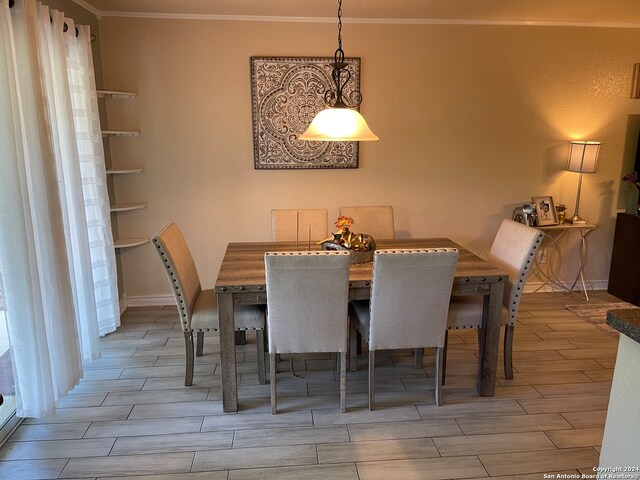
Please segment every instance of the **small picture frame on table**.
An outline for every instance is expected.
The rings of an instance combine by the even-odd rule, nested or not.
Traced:
[[[533,202],[535,207],[537,218],[537,226],[549,226],[558,224],[558,220],[552,196],[544,196],[542,197],[534,197]]]

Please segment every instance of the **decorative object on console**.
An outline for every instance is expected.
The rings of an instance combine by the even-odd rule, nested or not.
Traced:
[[[554,204],[551,196],[546,196],[542,197],[533,197],[533,203],[535,207],[537,220],[537,226],[542,226],[557,225],[558,221]]]
[[[582,176],[583,173],[595,173],[597,162],[601,142],[597,141],[570,141],[570,152],[566,170],[573,172],[579,173],[578,185],[574,216],[566,220],[569,223],[585,223],[587,222],[579,217],[579,206],[581,190]]]
[[[535,226],[536,222],[536,214],[534,205],[530,203],[525,203],[520,207],[516,207],[513,212],[512,216],[512,220],[530,226]]]
[[[331,88],[331,66],[328,62],[328,58],[251,57],[252,115],[253,119],[254,169],[305,169],[358,168],[359,142],[309,142],[298,139],[298,135],[304,131],[315,114],[323,109],[323,100],[317,93]],[[345,69],[350,75],[350,83],[344,87],[347,94],[351,91],[359,89],[360,67],[360,59],[356,58],[344,59]]]
[[[625,213],[640,216],[640,202],[639,198],[640,190],[640,177],[638,171],[625,174],[622,178],[622,181],[629,184],[628,189],[629,190],[626,196],[625,209]]]
[[[327,108],[316,114],[311,123],[303,134],[299,136],[300,140],[327,142],[341,141],[376,141],[380,139],[371,131],[362,115],[356,110],[362,102],[362,95],[358,89],[353,89],[347,94],[345,88],[349,82],[351,75],[345,62],[345,56],[342,46],[342,0],[338,0],[338,47],[335,52],[332,72],[333,88],[326,90],[324,94],[324,102]]]
[[[556,212],[557,214],[558,224],[563,224],[565,223],[566,215],[566,206],[562,204],[559,204],[555,206]]]
[[[340,216],[335,223],[338,230],[326,239],[320,242],[322,250],[346,250],[350,252],[351,256],[351,263],[365,263],[373,261],[373,254],[376,248],[376,242],[370,235],[361,233],[355,234],[349,230],[355,222],[351,217],[344,216]]]

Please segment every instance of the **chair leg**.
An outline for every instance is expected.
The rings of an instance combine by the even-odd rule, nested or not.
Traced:
[[[264,337],[264,330],[256,330],[256,336],[257,358],[257,363],[259,383],[263,385],[267,383],[266,378],[265,346]]]
[[[196,335],[196,356],[200,357],[201,356],[203,355],[204,337],[204,331],[198,331]]]
[[[193,381],[194,363],[194,351],[193,336],[193,332],[189,331],[190,332],[185,331],[184,334],[185,343],[186,359],[185,386],[191,386]]]
[[[368,364],[369,372],[369,410],[374,412],[375,408],[375,380],[374,376],[375,366],[375,351],[369,349],[369,366]]]
[[[503,357],[504,357],[504,364],[505,378],[509,379],[513,379],[512,355],[513,349],[513,345],[514,325],[506,325],[505,328]]]
[[[344,414],[346,411],[346,384],[347,360],[347,352],[341,352],[340,355],[340,411]]]
[[[276,355],[272,353],[269,354],[270,372],[270,396],[272,416],[277,413],[276,381],[276,369],[277,371],[276,362]]]
[[[422,348],[418,348],[414,349],[414,368],[417,369],[422,367],[424,353],[424,349]]]
[[[350,321],[349,349],[349,371],[356,371],[357,369],[358,338],[358,332],[357,327],[355,321],[351,320]]]
[[[441,385],[443,385],[444,386],[446,378],[446,365],[447,359],[448,337],[448,330],[446,330],[445,333],[443,350],[441,362],[442,366],[442,372]]]
[[[442,397],[443,361],[442,363],[444,347],[437,347],[435,355],[435,402],[437,406],[442,405]]]
[[[246,332],[243,330],[236,330],[235,333],[235,344],[238,345],[245,345],[246,343]]]

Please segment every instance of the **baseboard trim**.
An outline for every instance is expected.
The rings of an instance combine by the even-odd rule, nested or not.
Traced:
[[[524,293],[560,292],[567,292],[571,287],[574,282],[563,282],[559,285],[548,283],[546,284],[539,282],[527,282],[524,288]],[[594,280],[587,282],[587,290],[607,290],[608,286],[608,280]],[[574,287],[574,292],[582,292],[582,286],[579,281]]]
[[[175,300],[172,294],[168,295],[152,295],[134,296],[128,297],[128,306],[134,307],[157,306],[175,305]]]

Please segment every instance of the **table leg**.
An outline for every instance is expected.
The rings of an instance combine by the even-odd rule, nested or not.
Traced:
[[[489,295],[484,295],[483,317],[482,326],[480,330],[479,347],[480,355],[477,382],[478,393],[482,396],[494,396],[495,392],[499,343],[500,331],[500,324],[504,287],[504,283],[500,282],[491,283]]]
[[[585,236],[591,231],[589,230],[585,232],[581,229],[580,230],[581,240],[579,254],[579,268],[573,283],[569,291],[573,291],[578,284],[578,280],[580,280],[585,298],[586,302],[590,300],[588,294],[585,278],[585,270],[587,266],[587,256],[586,249],[587,249]]]
[[[236,412],[238,408],[236,365],[235,332],[234,323],[233,294],[217,294],[218,304],[219,323],[221,382],[222,388],[223,412]]]
[[[586,254],[586,244],[585,235],[581,230],[581,241],[579,259],[579,272],[582,285],[586,300],[589,301],[589,297],[588,295],[584,277],[584,271],[587,259]]]

